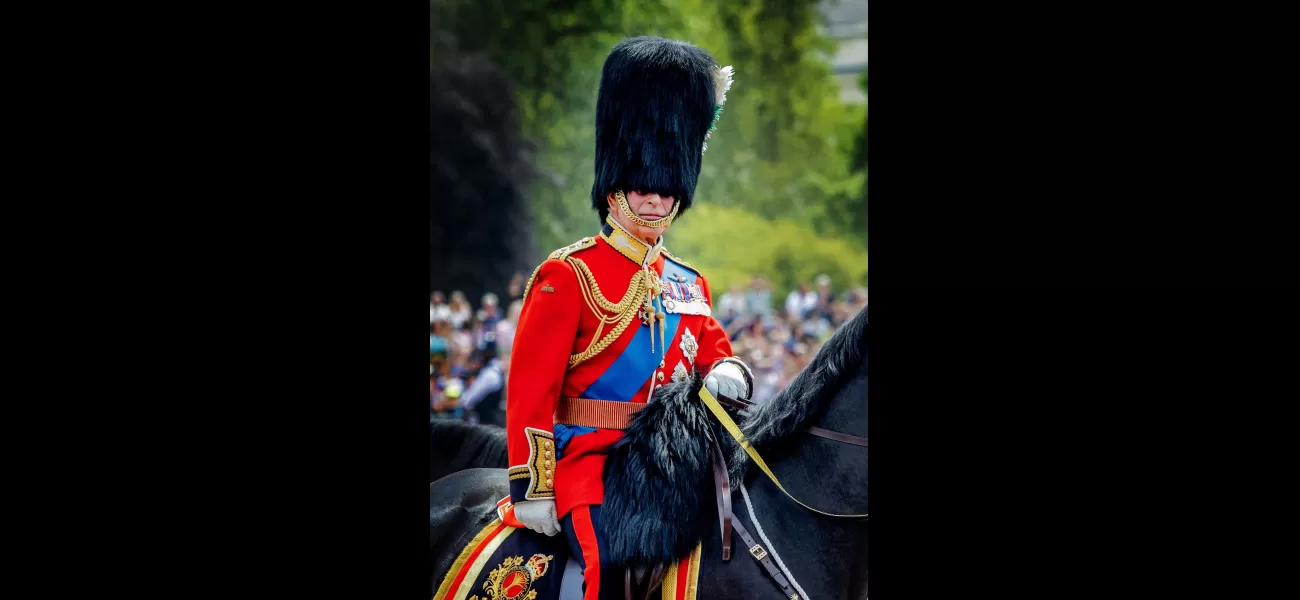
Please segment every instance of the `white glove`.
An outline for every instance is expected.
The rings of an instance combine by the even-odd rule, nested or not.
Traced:
[[[737,365],[729,362],[725,362],[713,368],[704,380],[705,387],[714,397],[725,396],[732,398],[745,400],[749,398],[750,392],[743,373]]]
[[[548,536],[554,536],[561,531],[557,517],[555,500],[540,500],[524,501],[513,504],[514,516],[529,529]]]

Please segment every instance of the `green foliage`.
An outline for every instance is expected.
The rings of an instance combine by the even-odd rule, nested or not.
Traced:
[[[787,220],[768,220],[742,209],[702,205],[691,210],[674,224],[665,238],[665,247],[698,268],[708,280],[715,296],[733,285],[748,285],[755,275],[772,282],[774,298],[782,298],[802,282],[812,282],[817,275],[823,273],[831,277],[833,290],[841,290],[850,286],[865,285],[868,268],[867,251],[851,241],[835,237],[821,236],[811,227]]]
[[[843,105],[826,57],[833,54],[835,43],[816,32],[816,0],[542,0],[522,4],[497,0],[436,0],[433,5],[435,55],[438,51],[483,52],[514,78],[525,136],[537,144],[536,165],[543,175],[528,192],[538,242],[537,257],[594,231],[599,223],[589,204],[593,160],[595,103],[604,56],[618,40],[635,35],[655,35],[688,41],[709,50],[721,65],[734,65],[736,78],[705,154],[694,208],[673,235],[694,235],[689,224],[705,220],[700,215],[714,214],[719,219],[737,218],[768,231],[781,232],[794,248],[802,246],[796,239],[838,241],[845,249],[810,254],[802,249],[778,281],[795,281],[805,271],[832,273],[837,268],[849,279],[857,272],[836,263],[817,264],[833,255],[865,256],[866,228],[865,107]],[[756,254],[749,246],[764,237],[736,230],[729,250],[748,256],[765,254],[774,246],[765,243]],[[736,267],[718,262],[720,273]],[[737,278],[764,271],[734,272]]]

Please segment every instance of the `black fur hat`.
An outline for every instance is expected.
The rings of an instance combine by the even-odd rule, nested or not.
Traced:
[[[690,207],[701,166],[703,147],[718,104],[717,80],[718,66],[707,51],[684,42],[655,37],[634,37],[622,41],[614,47],[605,62],[599,90],[596,120],[595,174],[592,192],[592,204],[603,222],[608,213],[607,196],[617,190],[651,192],[673,197],[680,205],[679,216]]]

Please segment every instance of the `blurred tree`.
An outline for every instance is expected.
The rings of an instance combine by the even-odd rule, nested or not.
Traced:
[[[804,235],[842,239],[855,257],[866,244],[865,107],[843,105],[827,59],[835,44],[817,31],[816,0],[541,0],[526,3],[501,0],[432,0],[432,53],[482,53],[514,81],[522,136],[538,146],[533,160],[539,176],[527,190],[528,220],[537,241],[527,253],[534,264],[549,251],[595,231],[598,218],[588,206],[594,149],[594,108],[604,55],[620,39],[634,35],[655,35],[684,40],[708,49],[721,65],[734,65],[737,74],[717,130],[711,139],[696,194],[698,208],[683,215],[667,243],[674,245],[678,229],[709,218],[706,205],[733,209],[712,214],[714,218],[735,218],[758,227],[780,229],[786,222]],[[730,264],[725,256],[685,254],[689,261],[722,266]],[[736,253],[735,247],[701,245],[698,252]],[[748,234],[741,239],[758,240],[764,237]],[[855,154],[860,142],[863,152],[862,161]]]
[[[478,55],[444,55],[430,66],[430,290],[463,290],[475,305],[482,293],[490,291],[506,298],[506,287],[513,273],[532,269],[528,254],[532,236],[523,189],[532,174],[529,165],[530,144],[521,138],[514,96],[507,78],[487,59]]]
[[[863,248],[867,247],[868,232],[867,217],[868,213],[867,200],[867,114],[868,108],[863,105],[860,127],[856,136],[851,140],[849,169],[851,174],[846,178],[836,181],[829,181],[823,189],[827,199],[822,212],[814,219],[820,230],[835,232],[844,237],[857,240]],[[867,72],[865,69],[859,77],[859,87],[867,93]]]
[[[740,208],[702,205],[692,220],[673,227],[666,245],[674,254],[685,258],[706,275],[715,294],[733,284],[746,284],[756,275],[771,281],[774,301],[780,301],[801,282],[811,281],[820,273],[831,277],[833,289],[840,290],[850,286],[866,284],[868,265],[867,251],[851,240],[818,234],[811,226],[788,220],[768,220]],[[752,239],[762,240],[761,244],[753,244]]]

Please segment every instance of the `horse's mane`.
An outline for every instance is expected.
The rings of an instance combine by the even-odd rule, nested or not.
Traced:
[[[825,401],[834,397],[841,387],[854,376],[866,353],[866,328],[868,320],[868,311],[865,306],[856,316],[841,326],[825,344],[805,369],[801,371],[787,387],[753,411],[742,427],[747,438],[754,446],[779,439],[803,429],[811,419],[823,412]]]
[[[455,420],[430,418],[431,443],[436,454],[451,467],[453,471],[481,467],[506,468],[508,460],[505,431],[501,428],[487,425],[471,424]]]

